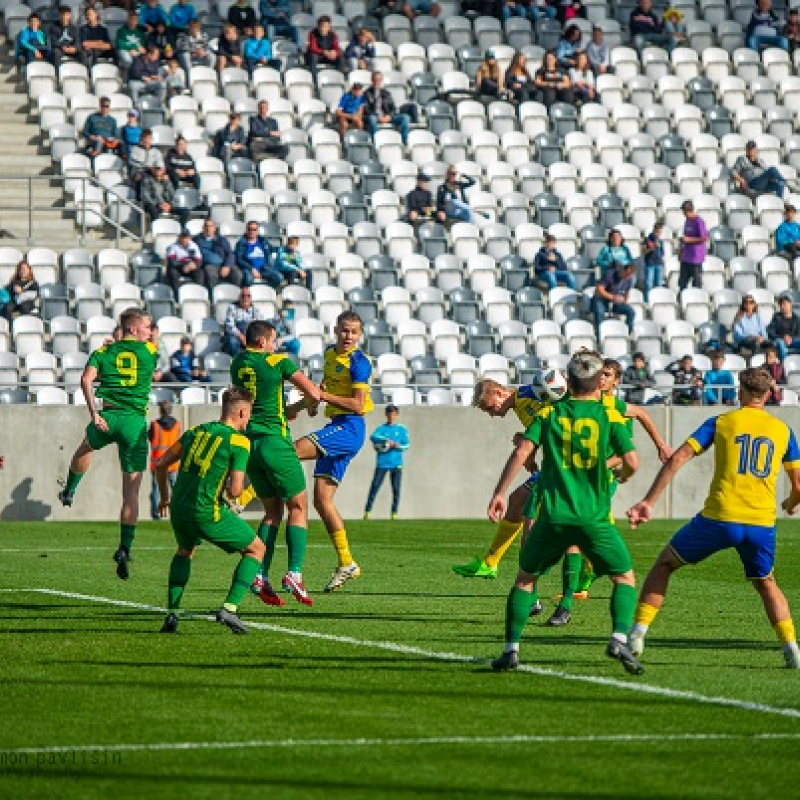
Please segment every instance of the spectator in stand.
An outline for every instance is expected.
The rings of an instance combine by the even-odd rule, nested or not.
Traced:
[[[627,367],[624,373],[622,383],[630,388],[627,389],[625,395],[625,401],[632,404],[641,405],[645,404],[645,390],[654,386],[654,381],[646,362],[645,355],[641,352],[635,352],[633,356],[631,365]]]
[[[580,28],[576,25],[569,25],[565,30],[556,47],[556,58],[559,66],[568,72],[576,67],[577,63],[577,57],[581,50],[581,40],[582,36]]]
[[[592,69],[596,75],[607,74],[614,74],[614,69],[611,64],[610,53],[610,49],[604,41],[604,33],[602,29],[598,27],[594,27],[592,31],[592,37],[586,48],[586,54]]]
[[[158,327],[155,321],[152,326],[153,336],[153,341],[158,347],[158,362],[153,377],[154,382],[175,383],[175,378],[169,370],[170,366],[170,355],[166,348],[164,341],[159,335]]]
[[[588,58],[585,52],[579,52],[576,58],[576,67],[570,70],[570,80],[573,87],[575,103],[579,106],[585,103],[594,102],[596,98],[595,80],[595,76],[589,64]]]
[[[747,142],[744,155],[740,156],[735,162],[732,172],[732,177],[741,191],[746,193],[759,194],[772,192],[779,197],[783,197],[786,182],[778,169],[774,167],[766,167],[763,161],[759,159],[756,142],[751,140]]]
[[[144,29],[146,34],[154,34],[158,25],[162,23],[165,27],[169,25],[169,18],[166,12],[160,4],[158,0],[145,0],[145,2],[139,6],[139,26]]]
[[[664,229],[664,222],[659,219],[655,223],[651,232],[644,240],[643,244],[644,282],[644,300],[648,303],[650,291],[654,288],[662,287],[664,283],[664,259],[665,255],[664,244],[661,237]]]
[[[6,313],[9,320],[16,316],[25,315],[37,315],[39,311],[40,300],[39,295],[39,287],[32,270],[26,259],[22,259],[17,265],[13,276],[6,289],[10,298]]]
[[[544,18],[555,19],[557,14],[557,10],[554,6],[547,4],[546,0],[503,0],[501,7],[501,20],[505,21],[512,17],[529,18],[533,21]]]
[[[777,349],[781,362],[787,357],[790,351],[800,351],[800,318],[794,313],[792,299],[789,295],[785,294],[779,298],[779,311],[772,319],[767,328],[767,336],[771,343]]]
[[[652,9],[652,0],[638,0],[638,4],[630,14],[629,23],[629,30],[634,46],[639,51],[648,46],[664,47],[670,52],[673,47],[672,37],[665,32],[663,24],[656,14]]]
[[[783,34],[789,44],[790,50],[793,54],[797,48],[800,47],[800,11],[795,8],[789,10],[786,24],[783,30]]]
[[[778,359],[778,351],[773,347],[768,347],[765,352],[766,360],[763,366],[769,373],[773,380],[773,384],[767,404],[770,405],[780,405],[783,401],[783,391],[778,384],[786,384],[786,375],[784,367]]]
[[[709,234],[705,223],[695,210],[692,202],[688,200],[682,203],[681,209],[685,218],[683,232],[681,238],[679,257],[680,262],[679,285],[680,290],[687,288],[690,282],[699,289],[702,284],[702,268],[707,252],[707,244],[709,240]]]
[[[391,125],[399,131],[404,144],[407,143],[410,125],[410,120],[407,114],[397,112],[394,100],[390,92],[383,87],[383,74],[379,71],[372,73],[372,85],[366,89],[363,96],[364,100],[363,113],[367,129],[373,137],[377,131],[379,125]]]
[[[85,153],[92,159],[102,153],[110,151],[115,153],[120,147],[119,134],[116,120],[110,113],[110,101],[108,97],[100,97],[100,110],[90,115],[84,125],[83,134],[87,143]]]
[[[50,61],[50,55],[47,39],[44,32],[41,28],[41,20],[37,14],[31,13],[28,18],[27,24],[18,34],[16,42],[16,58],[22,58],[26,65],[34,61]]]
[[[265,319],[263,315],[252,303],[252,292],[248,285],[241,289],[237,302],[230,305],[227,310],[224,325],[223,350],[234,357],[246,347],[246,340],[245,336],[248,325],[253,321]]]
[[[107,28],[100,24],[97,12],[91,8],[86,11],[85,17],[86,23],[79,29],[80,52],[80,60],[89,69],[99,61],[114,61],[114,53]]]
[[[228,23],[234,25],[243,37],[249,36],[252,32],[257,22],[257,17],[255,11],[250,5],[248,0],[237,0],[235,4],[230,7],[227,19]]]
[[[663,15],[664,32],[670,36],[673,49],[678,46],[689,46],[689,40],[686,26],[683,22],[683,15],[677,8],[668,8]]]
[[[507,91],[511,93],[514,102],[520,103],[536,98],[536,88],[533,80],[527,68],[524,54],[520,52],[516,52],[512,58],[511,62],[505,76],[505,87]]]
[[[145,42],[145,34],[139,24],[139,15],[134,11],[129,11],[126,24],[118,29],[115,39],[115,43],[119,65],[124,69],[130,68],[135,58],[144,55],[146,51]]]
[[[716,350],[710,353],[712,369],[707,371],[704,377],[704,401],[705,405],[716,405],[721,403],[727,405],[734,405],[736,401],[735,379],[732,372],[724,368],[725,356],[723,352]]]
[[[344,72],[345,60],[336,34],[332,29],[330,17],[323,15],[318,19],[317,27],[309,33],[308,46],[306,57],[307,65],[315,77],[319,65],[329,66]]]
[[[195,188],[199,188],[199,180],[194,159],[188,151],[186,139],[182,136],[178,136],[175,141],[175,146],[168,151],[166,158],[166,166],[169,177],[176,189],[182,186],[187,186]]]
[[[187,30],[190,23],[197,18],[197,12],[194,6],[187,0],[176,0],[169,10],[169,22],[170,26],[174,31],[183,32]]]
[[[137,56],[133,61],[128,73],[128,88],[134,105],[138,105],[140,94],[154,94],[162,103],[165,98],[166,89],[161,71],[160,56],[159,49],[153,45],[148,45],[145,54]]]
[[[194,382],[210,382],[210,379],[206,371],[199,366],[199,360],[194,352],[192,340],[188,337],[182,337],[180,343],[180,349],[173,354],[171,358],[170,369],[177,382],[187,383]]]
[[[246,232],[237,242],[234,252],[236,264],[242,272],[242,286],[250,286],[257,281],[263,282],[277,289],[282,283],[281,273],[272,268],[271,263],[273,259],[273,248],[264,236],[260,235],[258,223],[254,221],[248,221],[246,228]]]
[[[298,250],[299,239],[295,236],[288,236],[286,244],[279,249],[274,260],[275,268],[286,280],[288,284],[298,284],[303,285],[310,289],[310,273],[303,268],[302,256]]]
[[[203,224],[202,232],[193,239],[202,256],[202,264],[208,288],[212,289],[220,283],[232,284],[241,287],[243,280],[242,270],[235,264],[233,252],[227,238],[218,234],[216,222],[208,218]]]
[[[406,0],[403,9],[403,13],[411,20],[420,15],[428,15],[434,17],[438,17],[441,11],[440,5],[432,0]]]
[[[538,92],[540,101],[548,108],[556,102],[573,103],[574,97],[568,74],[560,67],[554,52],[550,51],[544,55],[542,67],[535,73],[534,84]]]
[[[168,100],[175,96],[180,95],[188,94],[186,73],[181,67],[176,58],[170,58],[161,68],[161,72],[167,99]]]
[[[262,22],[263,24],[272,26],[275,32],[276,36],[288,38],[297,44],[297,31],[291,23],[291,9],[290,0],[260,0],[259,6]]]
[[[352,127],[358,130],[364,130],[364,102],[363,87],[361,83],[355,82],[348,91],[343,94],[335,113],[336,124],[341,137]]]
[[[243,48],[242,40],[236,27],[231,24],[226,24],[223,31],[223,36],[219,38],[217,48],[217,68],[220,72],[229,67],[244,67]]]
[[[162,165],[153,168],[150,172],[145,174],[141,187],[141,195],[142,203],[148,215],[154,220],[164,216],[176,216],[180,218],[181,222],[185,222],[188,217],[188,212],[173,208],[175,189],[167,173],[166,168]]]
[[[451,165],[447,169],[444,181],[440,185],[437,191],[437,215],[444,215],[445,219],[460,222],[473,222],[476,216],[467,202],[465,191],[475,184],[475,180],[467,176],[460,176],[455,167]]]
[[[772,9],[772,0],[757,0],[757,7],[753,12],[745,33],[747,45],[750,49],[758,51],[767,47],[777,47],[789,51],[789,41],[782,33],[783,26],[780,19]]]
[[[99,22],[105,24],[106,5],[104,0],[83,0],[78,7],[77,13],[78,17],[85,20],[86,11],[93,10],[97,13]]]
[[[432,194],[428,188],[430,177],[423,173],[418,173],[417,177],[416,188],[409,193],[406,198],[407,219],[412,225],[420,222],[436,220],[441,223],[445,221],[445,216],[443,212],[437,211]]]
[[[130,164],[130,156],[132,148],[136,146],[140,143],[141,137],[143,131],[139,123],[139,113],[137,109],[132,108],[127,111],[127,122],[120,130],[120,154],[126,164]]]
[[[265,35],[264,27],[257,23],[252,30],[252,34],[244,41],[244,55],[246,67],[251,74],[256,68],[269,66],[279,71],[281,66],[280,60],[273,58],[273,51],[272,42]]]
[[[785,219],[777,228],[775,234],[777,252],[782,255],[785,255],[792,260],[800,256],[800,223],[795,222],[796,212],[796,208],[790,204],[785,205]]]
[[[241,123],[241,113],[234,112],[229,115],[229,122],[214,135],[214,153],[216,157],[226,162],[232,158],[241,157],[247,157],[246,135]]]
[[[587,11],[580,0],[551,0],[557,5],[557,17],[563,25],[574,19],[579,18],[587,18]]]
[[[345,56],[350,70],[372,70],[373,60],[375,56],[375,37],[367,28],[361,27],[353,36],[345,51]]]
[[[476,92],[479,97],[491,97],[496,98],[500,97],[503,92],[503,86],[502,73],[499,67],[497,60],[492,51],[486,51],[483,60],[477,69],[476,78]]]
[[[759,314],[757,304],[752,295],[746,295],[743,299],[741,305],[734,318],[732,329],[734,345],[740,350],[747,350],[755,352],[768,344],[766,328]]]
[[[202,256],[197,245],[191,238],[189,231],[183,230],[176,241],[168,247],[166,252],[167,274],[167,281],[172,287],[176,294],[180,285],[187,283],[194,283],[205,286],[206,282],[205,272],[202,265]]]
[[[64,60],[77,60],[79,56],[79,34],[77,26],[72,21],[70,6],[59,6],[58,13],[58,21],[50,25],[48,42],[54,65],[58,68]]]
[[[635,282],[635,267],[633,263],[619,264],[615,268],[606,272],[597,285],[591,303],[591,308],[594,316],[597,339],[600,340],[600,327],[607,313],[615,314],[624,316],[629,331],[632,332],[635,319],[635,311],[632,306],[628,304],[628,299]]]
[[[163,22],[158,22],[153,33],[146,35],[146,47],[156,47],[164,58],[174,58],[177,39],[177,32],[170,28]]]
[[[273,158],[285,160],[289,152],[289,147],[281,143],[281,137],[277,121],[269,116],[269,104],[265,99],[258,103],[258,114],[250,119],[247,143],[251,153],[251,157],[257,164],[264,159]]]
[[[543,245],[536,255],[534,261],[534,269],[536,278],[546,284],[549,290],[554,289],[559,283],[571,289],[576,289],[574,276],[568,270],[563,257],[556,248],[556,237],[548,233],[544,239]]]
[[[619,230],[613,228],[609,233],[607,239],[607,244],[603,246],[598,254],[596,262],[601,271],[601,275],[603,275],[619,266],[626,266],[633,263],[634,259]]]
[[[131,147],[129,157],[128,167],[129,181],[139,197],[142,182],[146,173],[157,167],[164,168],[164,161],[160,150],[153,145],[153,137],[151,129],[142,129],[138,144]]]
[[[299,353],[301,346],[301,342],[295,337],[295,310],[290,300],[284,300],[278,316],[273,322],[277,335],[276,348],[275,352],[280,353],[286,353],[296,357]]]
[[[176,47],[178,61],[188,76],[193,66],[211,66],[212,61],[209,35],[202,30],[199,19],[192,19],[189,24],[187,30],[178,36]]]
[[[674,381],[672,400],[674,405],[689,406],[697,406],[702,405],[704,390],[704,384],[702,372],[693,366],[693,359],[691,355],[685,355],[680,361],[674,362],[667,367],[666,371],[673,375]]]

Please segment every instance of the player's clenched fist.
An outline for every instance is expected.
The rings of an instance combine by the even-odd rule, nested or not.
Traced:
[[[652,516],[652,509],[649,503],[641,501],[629,509],[627,513],[631,530],[635,529],[639,524],[643,524],[651,520]]]
[[[488,507],[487,513],[490,520],[495,523],[504,517],[506,510],[506,502],[504,496],[496,493],[492,498]]]

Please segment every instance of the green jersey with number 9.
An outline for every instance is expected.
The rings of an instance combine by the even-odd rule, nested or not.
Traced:
[[[152,380],[158,361],[158,348],[151,342],[143,342],[133,339],[123,339],[98,348],[90,356],[86,365],[97,369],[99,385],[95,394],[105,402],[105,406],[146,415],[148,409]]]
[[[573,525],[583,523],[609,522],[611,510],[610,476],[605,461],[612,455],[621,456],[633,450],[634,446],[623,417],[616,410],[596,401],[568,398],[553,405],[544,407],[535,416],[523,436],[539,447],[540,474],[537,485],[539,510],[538,519],[553,523]]]

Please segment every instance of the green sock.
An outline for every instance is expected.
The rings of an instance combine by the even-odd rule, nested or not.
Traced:
[[[251,585],[261,566],[261,562],[256,558],[252,556],[243,556],[240,562],[234,572],[232,583],[224,604],[229,610],[234,611],[241,603],[249,590]]]
[[[569,611],[571,611],[573,604],[573,596],[576,591],[579,582],[582,560],[581,554],[577,553],[567,553],[562,562],[562,590],[563,596],[559,604]]]
[[[513,587],[508,596],[506,610],[506,643],[519,643],[524,629],[528,621],[535,594]]]
[[[69,469],[64,489],[65,492],[70,495],[74,494],[80,482],[85,475],[82,473],[76,473]]]
[[[263,521],[259,526],[258,531],[258,536],[266,544],[266,550],[261,571],[262,575],[267,579],[271,564],[274,556],[276,541],[279,531],[279,526],[266,525]]]
[[[168,608],[175,611],[179,608],[183,593],[190,577],[191,567],[191,559],[180,555],[176,553],[173,557],[170,567],[169,575],[168,596]]]
[[[120,546],[124,547],[130,550],[135,537],[136,527],[135,525],[121,523],[120,528],[121,533],[120,542]]]
[[[288,572],[302,573],[307,546],[307,540],[308,532],[306,528],[292,525],[287,525],[286,535],[288,551]]]
[[[635,586],[615,582],[610,601],[610,608],[614,633],[628,634],[633,624],[638,594]]]

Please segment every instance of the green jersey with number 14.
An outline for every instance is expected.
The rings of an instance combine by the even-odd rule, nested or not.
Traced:
[[[610,517],[611,496],[609,471],[606,467],[606,459],[611,455],[621,456],[634,449],[624,418],[614,409],[604,406],[601,402],[568,398],[539,410],[523,436],[539,447],[540,472],[537,487],[539,503],[539,519],[558,524],[576,525],[583,523],[607,522]]]
[[[95,394],[113,408],[143,414],[147,413],[153,375],[158,362],[158,348],[151,342],[143,342],[133,339],[123,339],[103,346],[93,352],[88,360],[87,365],[95,368],[98,373],[99,386]]]

